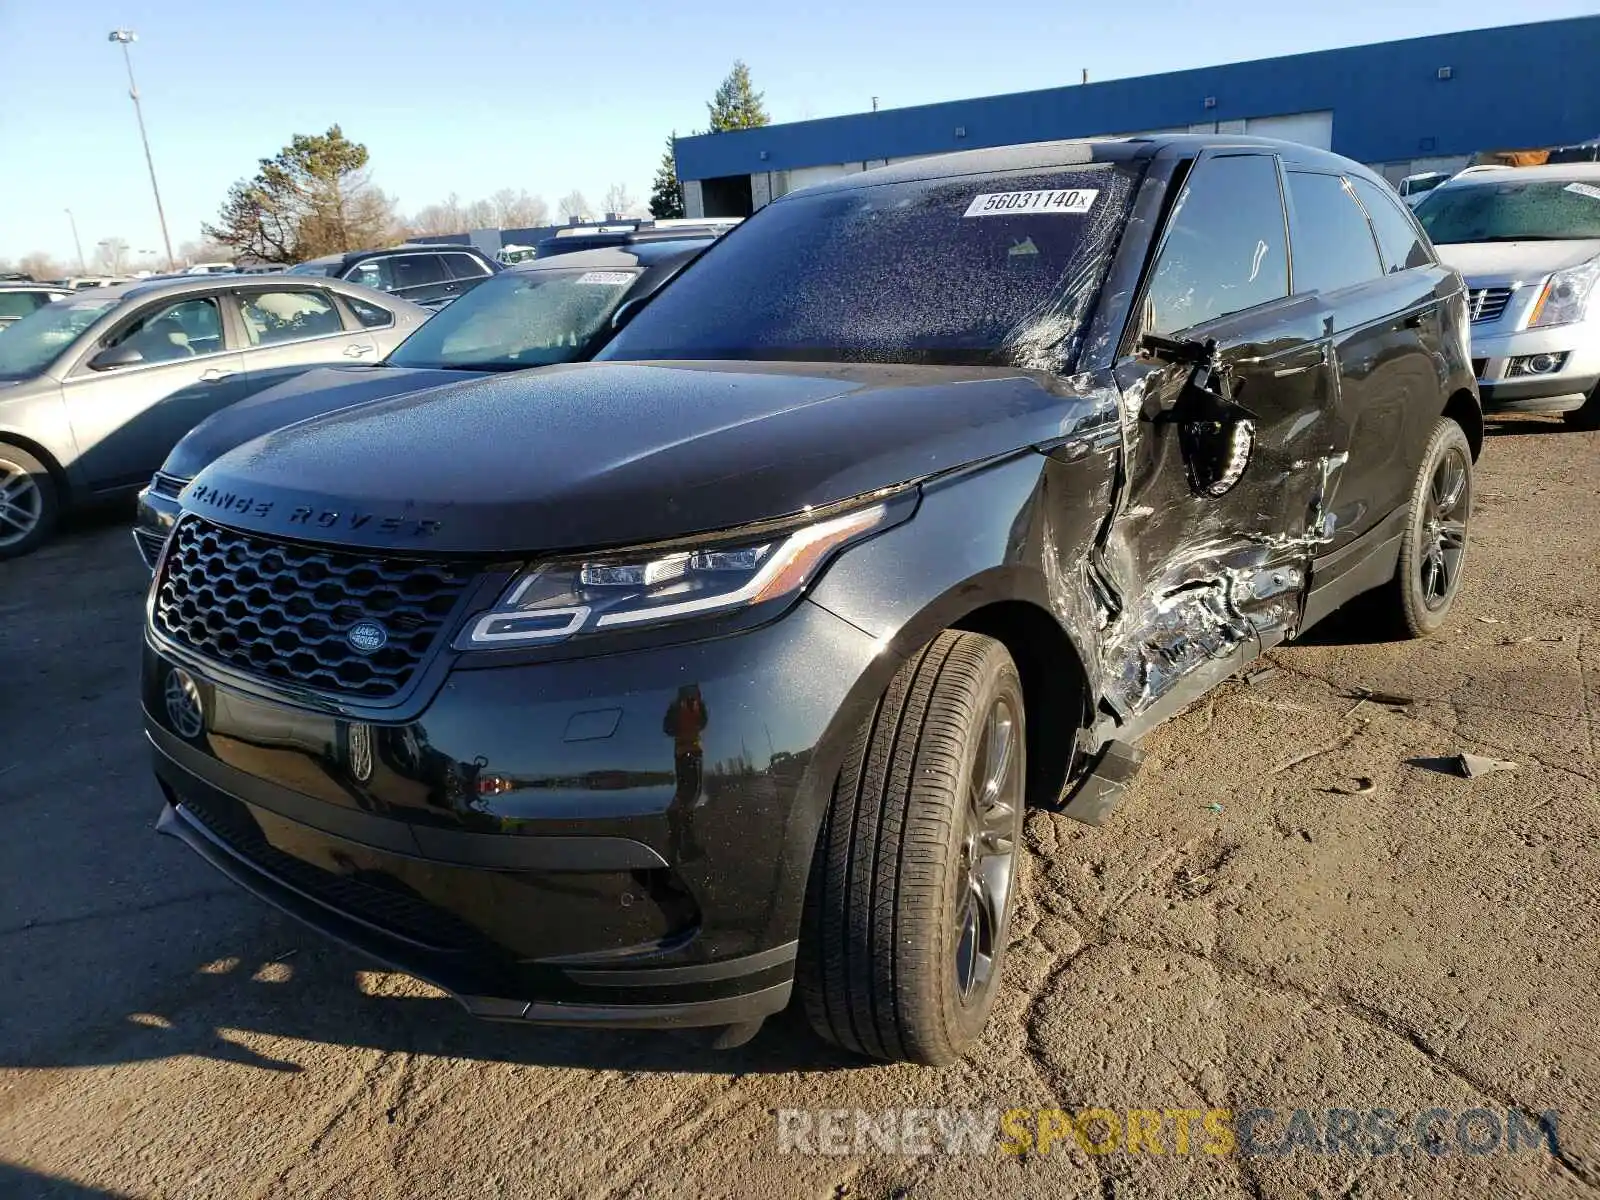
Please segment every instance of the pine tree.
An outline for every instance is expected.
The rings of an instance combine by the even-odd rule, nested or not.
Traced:
[[[711,132],[761,127],[769,124],[770,120],[762,104],[764,94],[753,91],[749,69],[742,60],[736,60],[730,72],[717,89],[712,102],[707,104]]]
[[[676,173],[674,147],[675,131],[667,140],[666,146],[652,184],[649,208],[651,215],[658,219],[680,219],[686,217],[681,186]]]

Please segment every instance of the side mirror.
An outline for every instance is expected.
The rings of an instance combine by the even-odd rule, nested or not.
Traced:
[[[97,371],[104,371],[141,364],[145,361],[141,352],[132,344],[125,343],[98,351],[87,364],[90,369]]]
[[[625,301],[615,310],[611,319],[611,329],[613,333],[621,330],[626,324],[630,322],[649,297],[634,297]]]

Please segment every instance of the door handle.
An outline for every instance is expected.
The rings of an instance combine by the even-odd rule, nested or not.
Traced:
[[[216,368],[209,368],[201,374],[199,378],[201,383],[217,383],[230,377],[237,372]]]
[[[374,347],[369,344],[355,344],[346,347],[343,353],[348,357],[360,357],[374,352]]]

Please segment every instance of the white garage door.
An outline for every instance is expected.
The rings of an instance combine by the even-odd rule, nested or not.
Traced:
[[[1333,115],[1331,111],[1306,113],[1249,119],[1245,124],[1245,132],[1254,136],[1266,137],[1299,143],[1326,150],[1331,148]]]

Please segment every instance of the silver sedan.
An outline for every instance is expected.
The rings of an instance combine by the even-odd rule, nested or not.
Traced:
[[[319,364],[377,362],[427,320],[431,311],[394,296],[345,281],[283,276],[198,276],[104,287],[70,295],[13,322],[0,339],[0,560],[26,553],[42,544],[65,508],[137,490],[189,429],[222,408]]]

